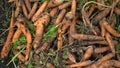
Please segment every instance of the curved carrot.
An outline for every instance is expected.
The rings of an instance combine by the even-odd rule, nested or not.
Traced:
[[[32,20],[33,22],[36,21],[45,9],[48,3],[48,1],[44,1],[44,2],[34,15],[33,14]]]
[[[13,38],[14,31],[13,26],[14,28],[14,24],[15,14],[13,10],[12,12],[10,24],[10,28],[9,26],[10,29],[8,34],[7,39],[1,51],[1,58],[3,58],[7,57],[8,54],[11,48],[12,36]]]

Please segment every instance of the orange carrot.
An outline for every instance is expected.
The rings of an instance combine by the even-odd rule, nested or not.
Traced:
[[[120,37],[120,34],[109,25],[111,24],[108,24],[108,22],[104,20],[103,23],[104,28],[111,34],[116,37]]]
[[[24,0],[20,0],[21,5],[22,9],[23,12],[26,18],[28,18],[28,12],[24,2]]]
[[[93,47],[91,46],[90,45],[83,56],[82,60],[84,61],[90,58],[93,52]]]
[[[101,31],[101,36],[104,37],[106,33],[106,31],[103,25],[102,21],[100,21],[100,25]]]
[[[110,48],[113,53],[115,54],[115,44],[113,42],[111,35],[108,33],[107,32],[105,36]]]
[[[30,0],[25,0],[25,3],[27,8],[30,13],[31,10],[31,5]]]
[[[95,5],[92,5],[90,8],[89,12],[88,10],[88,16],[89,18],[95,9]]]
[[[31,48],[32,38],[30,31],[22,24],[18,22],[16,24],[18,28],[20,28],[22,32],[23,32],[26,37],[27,41],[26,47],[26,51],[25,60],[28,60],[30,53]]]
[[[45,14],[44,12],[41,16],[34,24],[36,27],[36,36],[35,36],[33,48],[36,49],[39,47],[41,39],[42,39],[42,36],[45,26],[47,26],[50,20],[50,15],[46,12]]]
[[[63,11],[62,9],[58,16],[55,22],[55,24],[59,24],[61,22],[65,15],[66,11],[64,8]]]
[[[50,11],[50,16],[52,17],[56,16],[55,15],[58,11],[58,7],[54,8]]]
[[[29,14],[28,15],[28,19],[30,19],[34,14],[37,9],[38,3],[39,2],[34,2],[33,6]]]
[[[63,0],[50,0],[47,7],[50,8],[57,6],[63,3]]]
[[[33,22],[36,21],[45,9],[48,3],[48,1],[44,1],[44,2],[34,15],[33,14],[32,20]]]
[[[14,24],[15,14],[13,10],[12,12],[10,24],[10,28],[9,26],[10,29],[8,34],[7,39],[1,51],[1,58],[3,58],[7,57],[8,54],[11,48],[12,36],[13,38],[14,31],[13,26],[14,28]]]
[[[96,61],[96,65],[98,66],[99,65],[105,61],[106,61],[110,59],[116,55],[112,53],[110,53],[108,54],[103,57],[97,60],[99,61]]]
[[[72,14],[75,16],[76,12],[76,0],[72,0],[72,4],[71,9]]]
[[[98,54],[99,53],[103,53],[109,50],[111,48],[109,47],[99,47],[101,48],[96,48],[94,49],[94,53]]]
[[[20,11],[20,9],[21,5],[19,0],[17,0],[15,1],[16,5],[15,13],[15,17],[17,17]]]
[[[87,60],[89,61],[85,61],[73,64],[69,65],[70,68],[77,67],[82,67],[87,66],[93,63],[91,62],[93,61]]]
[[[71,4],[71,2],[66,2],[58,6],[59,10],[65,9],[66,8],[70,6]]]

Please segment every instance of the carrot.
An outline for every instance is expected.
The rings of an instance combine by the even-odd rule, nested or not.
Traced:
[[[88,10],[88,16],[89,18],[95,9],[95,5],[92,5],[90,8],[89,12]]]
[[[98,4],[97,6],[98,9],[100,10],[104,10],[104,7]],[[97,0],[98,3],[99,3],[103,2],[101,0]]]
[[[45,9],[48,3],[48,1],[44,1],[44,2],[34,15],[33,14],[32,20],[33,22],[36,21]]]
[[[108,8],[106,9],[105,9],[96,15],[93,19],[94,20],[92,20],[94,25],[97,25],[98,23],[98,21],[102,20],[104,17],[108,15],[111,9],[112,8]]]
[[[14,2],[16,0],[8,0],[8,2]]]
[[[113,42],[111,35],[108,33],[107,32],[105,36],[110,48],[113,53],[115,54],[115,44]]]
[[[15,14],[13,10],[12,12],[11,19],[9,28],[10,28],[6,41],[1,51],[1,58],[3,58],[7,57],[8,54],[11,48],[12,36],[13,38],[14,31],[13,26],[14,28],[14,24]]]
[[[16,0],[15,2],[16,6],[15,13],[15,17],[17,17],[20,11],[20,9],[21,5],[19,0]]]
[[[101,36],[104,37],[106,33],[106,31],[103,25],[102,21],[100,21],[100,25],[101,31]]]
[[[31,5],[30,0],[25,0],[25,3],[27,8],[30,13],[31,10]]]
[[[120,15],[120,9],[116,7],[115,6],[114,12],[118,15]]]
[[[55,24],[59,24],[61,22],[65,15],[66,11],[64,8],[62,11],[61,9],[61,11],[56,19]]]
[[[106,38],[99,36],[91,35],[79,34],[72,34],[74,35],[70,35],[75,39],[84,40],[90,40],[88,41],[97,40],[95,41],[100,40],[104,40]]]
[[[104,28],[111,34],[116,37],[120,37],[120,34],[109,25],[111,24],[108,24],[108,22],[104,20],[103,23]]]
[[[33,6],[29,14],[28,15],[28,19],[30,19],[34,14],[37,9],[38,3],[39,2],[34,2]]]
[[[12,40],[12,42],[14,42],[19,38],[22,33],[21,29],[18,28],[14,34]]]
[[[48,63],[46,65],[47,68],[56,68],[52,65],[54,64]]]
[[[72,5],[71,3],[72,7],[71,5],[71,11],[74,16],[75,16],[76,12],[76,0],[72,0]]]
[[[21,6],[24,14],[27,19],[28,17],[28,12],[24,2],[24,0],[20,0]]]
[[[83,56],[82,60],[84,61],[90,58],[93,52],[93,47],[91,46],[90,45]]]
[[[58,7],[54,8],[50,11],[50,16],[52,17],[56,16],[55,15],[58,11]]]
[[[67,53],[69,60],[75,63],[76,63],[76,58],[75,57],[71,52],[67,51]]]
[[[36,49],[39,47],[41,39],[42,39],[42,36],[45,26],[47,26],[50,20],[50,15],[46,12],[41,15],[41,16],[34,24],[36,27],[36,36],[35,36],[33,48]]]
[[[57,6],[63,3],[63,0],[50,0],[47,7],[50,8]]]
[[[69,68],[78,67],[82,67],[87,66],[93,63],[91,62],[93,61],[87,60],[89,61],[85,61],[73,64],[69,65]]]
[[[59,10],[65,9],[66,8],[70,6],[71,4],[71,2],[66,2],[58,6]]]
[[[28,60],[30,53],[31,48],[32,38],[30,31],[22,24],[18,22],[16,24],[18,28],[20,28],[23,33],[26,37],[27,41],[26,47],[26,51],[25,60]]]
[[[110,47],[99,47],[101,48],[96,48],[94,49],[94,53],[99,54],[99,53],[103,53],[107,51],[109,51]]]
[[[63,60],[61,61],[65,64],[73,64],[75,63],[69,60]]]
[[[99,65],[105,61],[106,61],[110,59],[116,55],[112,53],[110,53],[108,54],[103,57],[97,60],[99,61],[96,61],[96,65],[98,66]]]

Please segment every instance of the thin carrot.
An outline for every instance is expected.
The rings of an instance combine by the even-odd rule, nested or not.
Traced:
[[[92,5],[89,11],[88,12],[88,16],[89,18],[95,9],[95,5]]]
[[[47,26],[50,20],[50,15],[46,12],[45,14],[44,12],[41,16],[34,24],[36,27],[36,36],[35,36],[33,48],[36,49],[39,47],[41,39],[42,39],[42,36],[45,26]]]
[[[48,1],[44,1],[44,2],[34,15],[33,14],[32,20],[33,22],[36,21],[45,9],[48,3]]]
[[[31,11],[31,4],[30,0],[25,0],[25,4],[29,12]]]
[[[69,60],[75,63],[76,63],[76,58],[75,57],[71,52],[67,51],[67,53]]]
[[[28,12],[24,2],[24,0],[20,0],[21,5],[22,9],[23,12],[26,18],[28,18]]]
[[[61,22],[65,15],[66,11],[64,8],[63,11],[62,9],[58,16],[55,22],[55,24],[59,24]]]
[[[12,12],[10,24],[10,28],[9,26],[10,29],[8,34],[7,39],[1,51],[1,58],[3,58],[7,57],[8,54],[11,48],[12,36],[13,38],[14,31],[13,26],[14,28],[14,24],[15,14],[13,10]]]
[[[100,21],[100,25],[101,31],[101,36],[104,37],[106,33],[106,31],[103,25],[102,21]]]
[[[34,2],[33,6],[29,14],[28,15],[28,19],[29,19],[33,16],[36,11],[38,6],[38,2]]]
[[[57,6],[63,3],[64,0],[50,0],[47,7],[50,8]]]
[[[89,61],[85,61],[73,64],[69,65],[70,68],[77,67],[82,67],[87,66],[93,63],[91,62],[93,61],[87,60]]]
[[[99,53],[103,53],[107,51],[109,51],[110,47],[99,47],[101,48],[96,48],[94,49],[94,53],[98,54]]]
[[[69,60],[63,60],[61,61],[65,64],[73,64],[75,63]]]
[[[16,7],[15,12],[15,17],[17,17],[20,11],[21,5],[19,0],[15,0]]]
[[[114,28],[113,30],[113,26],[112,28],[110,24],[109,25],[107,21],[103,20],[103,25],[106,30],[111,34],[116,37],[120,37],[120,35]]]
[[[66,2],[58,6],[59,10],[65,9],[66,8],[70,6],[71,4],[71,2]]]
[[[52,17],[56,16],[55,15],[58,11],[58,7],[53,8],[50,12],[50,16]]]
[[[115,54],[115,44],[113,42],[111,35],[108,33],[106,33],[105,38],[106,36],[106,41],[107,41],[112,52]]]
[[[76,12],[76,5],[77,1],[76,3],[77,0],[72,0],[72,5],[71,3],[72,7],[71,5],[71,11],[74,16],[75,16]]]
[[[90,45],[83,56],[82,60],[84,61],[90,58],[93,52],[93,47],[91,46]]]

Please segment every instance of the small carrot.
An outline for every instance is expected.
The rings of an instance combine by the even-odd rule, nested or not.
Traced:
[[[77,1],[76,3],[77,0],[72,0],[72,5],[71,3],[72,7],[71,5],[71,11],[74,16],[75,16],[76,12],[76,5]]]
[[[25,0],[25,4],[29,12],[31,11],[31,4],[30,0]]]
[[[100,25],[101,31],[101,36],[104,37],[106,33],[106,31],[103,25],[102,21],[100,21]]]
[[[50,16],[52,17],[56,16],[55,15],[58,11],[58,7],[53,8],[50,12]]]
[[[62,11],[61,9],[61,11],[56,19],[55,24],[59,24],[61,22],[65,15],[66,11],[64,8]]]
[[[19,0],[16,0],[15,2],[16,6],[15,13],[15,17],[17,17],[20,12],[21,5]]]
[[[106,16],[107,16],[111,9],[112,8],[108,8],[104,10],[97,14],[93,19],[93,24],[97,25],[99,23],[97,22],[101,20]]]
[[[109,50],[111,48],[109,47],[99,47],[101,48],[96,48],[94,49],[94,53],[98,54],[99,53],[103,53]]]
[[[28,15],[28,19],[29,19],[33,16],[36,11],[38,6],[38,2],[34,2],[33,6],[29,14]]]
[[[70,6],[71,4],[71,2],[66,2],[58,6],[59,10],[65,9],[66,8]]]
[[[93,52],[93,47],[91,46],[90,45],[83,56],[82,60],[84,61],[90,58]]]
[[[11,48],[12,36],[13,38],[14,31],[13,26],[14,28],[14,24],[15,14],[13,10],[12,12],[11,19],[9,28],[10,28],[7,38],[7,39],[1,51],[1,58],[3,58],[7,57],[8,54]]]
[[[95,9],[95,5],[92,5],[90,8],[89,12],[88,10],[88,16],[89,18]]]
[[[24,0],[20,0],[21,5],[22,9],[23,12],[26,18],[28,18],[28,12],[24,2]]]
[[[87,66],[93,63],[91,62],[93,61],[87,60],[89,61],[85,61],[73,64],[69,65],[70,68],[77,67],[82,67]]]
[[[64,0],[50,0],[47,7],[50,8],[57,6],[63,3]]]
[[[37,49],[40,44],[40,42],[42,38],[42,36],[45,26],[47,26],[50,20],[50,15],[46,12],[41,15],[41,16],[34,24],[36,27],[36,36],[35,36],[33,48],[36,49]]]
[[[104,20],[103,21],[103,25],[106,30],[111,34],[116,37],[120,37],[120,34],[109,25],[111,24],[108,24],[108,22]]]
[[[97,60],[99,61],[96,61],[96,65],[98,66],[99,65],[105,61],[106,61],[114,57],[116,55],[112,53],[110,53],[108,54],[103,57]]]
[[[76,63],[76,58],[75,57],[71,52],[67,51],[67,53],[69,60],[75,63]]]
[[[33,14],[32,20],[33,22],[36,21],[45,9],[48,3],[48,1],[44,1],[44,2],[34,15]]]

